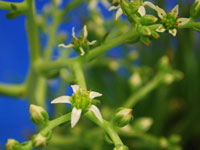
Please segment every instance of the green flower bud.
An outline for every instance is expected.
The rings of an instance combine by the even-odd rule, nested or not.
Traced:
[[[160,36],[157,32],[153,31],[152,32],[152,36],[154,39],[158,39]]]
[[[175,79],[173,75],[174,74],[167,73],[164,77],[164,82],[167,84],[171,84]]]
[[[152,15],[145,15],[141,18],[140,22],[144,25],[150,25],[154,23],[159,19]]]
[[[181,137],[178,135],[171,135],[169,139],[170,144],[177,144],[181,141]]]
[[[13,139],[8,139],[6,146],[7,150],[14,150],[14,147],[20,145],[19,142]]]
[[[159,60],[158,65],[160,71],[168,72],[169,70],[170,65],[169,64],[169,58],[166,56],[164,56]]]
[[[47,142],[47,138],[41,134],[40,133],[38,134],[33,136],[32,139],[33,147],[36,148],[41,148],[45,146],[46,146]]]
[[[31,121],[37,125],[46,125],[48,122],[49,117],[48,114],[45,109],[39,106],[38,106],[31,104],[30,106],[30,110],[29,110],[31,115],[30,120],[31,118]]]
[[[150,36],[152,34],[150,29],[148,27],[144,26],[140,26],[138,29],[138,31],[139,31],[141,35]]]
[[[151,125],[152,125],[153,121],[151,118],[147,118],[143,117],[145,118],[140,118],[135,120],[133,125],[133,129],[138,132],[141,133],[145,132],[150,129]]]
[[[195,0],[195,1],[192,6],[190,10],[190,16],[195,19],[196,19],[200,18],[200,0]]]
[[[147,46],[151,46],[151,42],[149,38],[150,37],[145,36],[141,36],[140,39],[141,42]]]
[[[117,110],[115,114],[114,119],[113,121],[115,125],[119,127],[123,127],[127,125],[133,118],[132,113],[132,109],[124,108],[120,107],[122,108],[117,109]]]
[[[118,145],[120,146],[116,146],[113,150],[129,150],[129,148],[127,146],[123,145]]]

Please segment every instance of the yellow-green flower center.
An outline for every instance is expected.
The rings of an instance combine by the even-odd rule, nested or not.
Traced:
[[[172,13],[168,13],[167,15],[163,17],[162,22],[163,25],[165,29],[169,30],[172,29],[177,28],[178,24],[177,19],[178,21],[178,17],[174,16]]]
[[[82,109],[82,110],[86,109],[90,107],[93,101],[93,100],[89,98],[90,91],[86,91],[85,89],[81,89],[79,90],[75,93],[72,95],[71,100],[72,107],[76,107],[78,109]]]

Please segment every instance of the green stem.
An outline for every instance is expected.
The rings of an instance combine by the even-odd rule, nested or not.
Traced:
[[[80,61],[78,62],[74,62],[73,66],[73,70],[75,74],[75,77],[79,85],[83,88],[87,89],[86,83],[84,75],[82,63]]]
[[[163,76],[162,74],[157,74],[150,82],[137,92],[131,95],[128,99],[124,105],[124,107],[130,108],[132,107],[143,98],[149,93],[153,90],[161,83]]]
[[[67,5],[63,11],[61,13],[61,17],[64,17],[65,13],[66,14],[71,10],[75,8],[79,5],[84,1],[87,1],[85,0],[75,0],[70,3],[68,4]]]
[[[34,0],[27,0],[28,9],[27,14],[27,19],[26,24],[28,36],[28,39],[30,47],[28,48],[30,48],[30,52],[31,62],[33,62],[38,59],[40,58],[41,52],[39,37],[39,35],[37,25],[35,19],[35,9]]]
[[[0,93],[1,95],[15,97],[20,98],[24,97],[25,93],[25,86],[23,85],[12,85],[0,84]]]
[[[27,8],[26,4],[23,2],[18,3],[8,2],[0,1],[0,9],[9,10],[13,10],[14,7],[15,10],[19,10],[21,12],[26,10]]]
[[[88,111],[86,114],[87,117],[102,128],[103,128],[110,137],[112,140],[115,146],[119,146],[119,145],[123,146],[124,145],[119,136],[115,130],[112,124],[109,122],[105,120],[104,120],[102,124],[95,116],[94,116],[92,112]]]
[[[138,39],[139,35],[139,33],[135,30],[137,29],[133,27],[132,29],[125,33],[120,36],[119,36],[115,38],[110,41],[108,41],[104,43],[100,46],[96,48],[95,48],[92,50],[91,51],[86,57],[87,62],[88,61],[94,58],[111,49],[119,45],[120,45],[128,40],[130,40],[134,41]]]
[[[48,123],[48,126],[47,126],[40,131],[41,134],[44,135],[48,134],[51,130],[60,125],[71,120],[71,113],[67,113],[69,114],[66,114],[53,120]]]
[[[49,30],[49,40],[46,48],[45,51],[44,55],[46,60],[50,60],[51,58],[52,53],[54,46],[56,42],[56,38],[57,28],[60,22],[61,18],[61,14],[59,10],[57,10],[57,8],[55,4],[52,7],[52,15],[53,21],[51,26]]]

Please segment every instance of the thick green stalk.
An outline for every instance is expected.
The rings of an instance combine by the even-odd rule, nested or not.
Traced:
[[[20,98],[24,97],[25,93],[25,86],[23,85],[14,85],[0,84],[0,93],[1,95],[15,97]]]
[[[46,97],[46,79],[42,77],[41,78],[35,70],[34,70],[32,65],[38,60],[41,58],[41,49],[40,45],[39,34],[35,18],[35,7],[34,0],[28,0],[26,1],[28,8],[28,10],[26,14],[27,18],[26,23],[29,44],[30,54],[31,63],[30,70],[26,83],[27,92],[26,94],[27,98],[30,102],[31,103],[36,104],[42,106],[44,106],[44,102]]]
[[[28,37],[30,52],[31,61],[32,63],[36,60],[40,58],[41,54],[41,50],[40,46],[39,35],[37,25],[35,19],[35,8],[34,1],[32,0],[27,0],[26,3],[27,1],[28,10],[26,16],[27,16],[26,25]]]

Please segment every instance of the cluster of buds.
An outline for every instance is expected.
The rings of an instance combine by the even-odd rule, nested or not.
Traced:
[[[15,148],[21,144],[17,141],[13,139],[8,139],[6,146],[7,150],[12,150],[17,149]]]
[[[74,26],[72,29],[72,36],[73,40],[72,40],[71,44],[67,45],[61,44],[57,45],[60,47],[67,48],[73,48],[80,56],[84,56],[85,54],[89,53],[90,47],[90,46],[95,44],[96,42],[96,40],[91,41],[91,42],[87,40],[88,34],[86,24],[83,28],[83,35],[81,35],[77,38],[76,39],[75,33],[74,29],[75,30]]]

